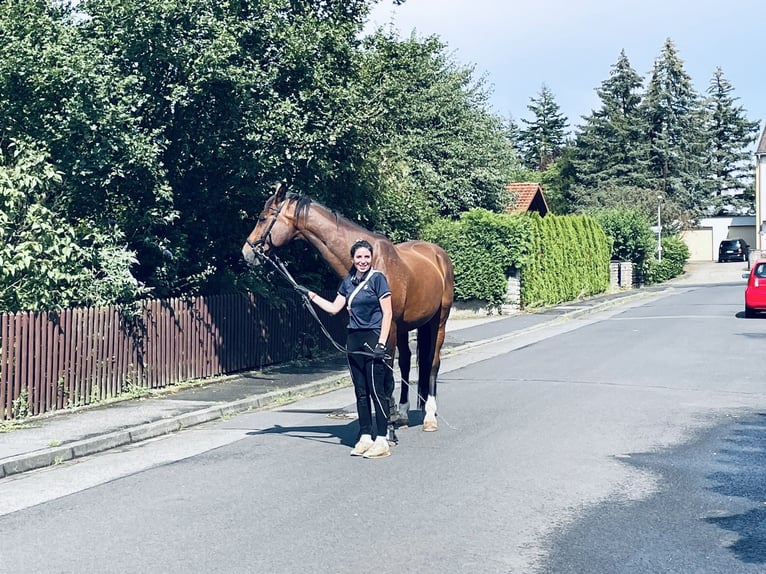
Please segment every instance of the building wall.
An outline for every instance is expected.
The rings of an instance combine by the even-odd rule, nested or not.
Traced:
[[[756,158],[756,225],[757,232],[754,244],[759,251],[765,249],[764,238],[764,234],[766,234],[766,215],[765,211],[766,205],[766,157],[759,155]]]
[[[698,229],[684,231],[681,235],[682,240],[687,244],[691,253],[690,260],[717,260],[718,248],[721,241],[725,239],[742,238],[752,247],[756,247],[759,237],[756,231],[756,216],[726,216],[700,219]]]
[[[691,261],[709,261],[714,258],[713,251],[713,232],[712,228],[686,230],[681,233],[681,239],[686,243],[689,248]]]

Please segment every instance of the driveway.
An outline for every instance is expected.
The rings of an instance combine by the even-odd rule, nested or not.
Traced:
[[[744,289],[746,280],[742,278],[742,273],[748,273],[747,264],[742,262],[735,262],[719,263],[711,261],[691,261],[686,264],[684,274],[670,282],[674,284],[711,284],[734,283],[742,283]]]

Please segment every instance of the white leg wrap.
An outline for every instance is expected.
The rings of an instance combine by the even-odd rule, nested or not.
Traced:
[[[423,430],[427,432],[437,430],[436,408],[436,402],[435,397],[429,396],[426,401],[425,408],[425,414],[423,422]]]

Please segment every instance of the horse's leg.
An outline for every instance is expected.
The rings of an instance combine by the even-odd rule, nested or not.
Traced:
[[[404,330],[398,330],[397,335],[398,365],[399,365],[401,381],[400,382],[400,398],[398,408],[398,419],[400,427],[409,425],[409,403],[408,399],[409,383],[409,379],[412,353],[409,344],[409,333]]]
[[[435,407],[435,398],[431,396],[430,390],[432,386],[431,379],[431,375],[438,323],[438,316],[436,316],[418,329],[418,403],[421,409],[425,407],[425,414],[423,422],[423,431],[430,431],[436,430]]]
[[[435,322],[436,328],[433,339],[433,349],[429,364],[431,365],[428,380],[428,395],[426,400],[423,427],[424,431],[437,431],[436,405],[437,379],[440,367],[440,353],[446,334],[446,323],[450,312],[451,306],[441,308],[438,320]]]

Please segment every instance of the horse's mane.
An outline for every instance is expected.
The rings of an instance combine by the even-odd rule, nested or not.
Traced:
[[[286,198],[290,204],[296,203],[295,212],[296,219],[305,218],[311,205],[314,204],[319,207],[325,209],[335,217],[337,223],[353,229],[373,236],[378,239],[382,240],[391,241],[388,237],[381,233],[367,230],[360,225],[350,220],[335,210],[328,208],[320,203],[312,200],[309,196],[294,192],[287,192]]]

